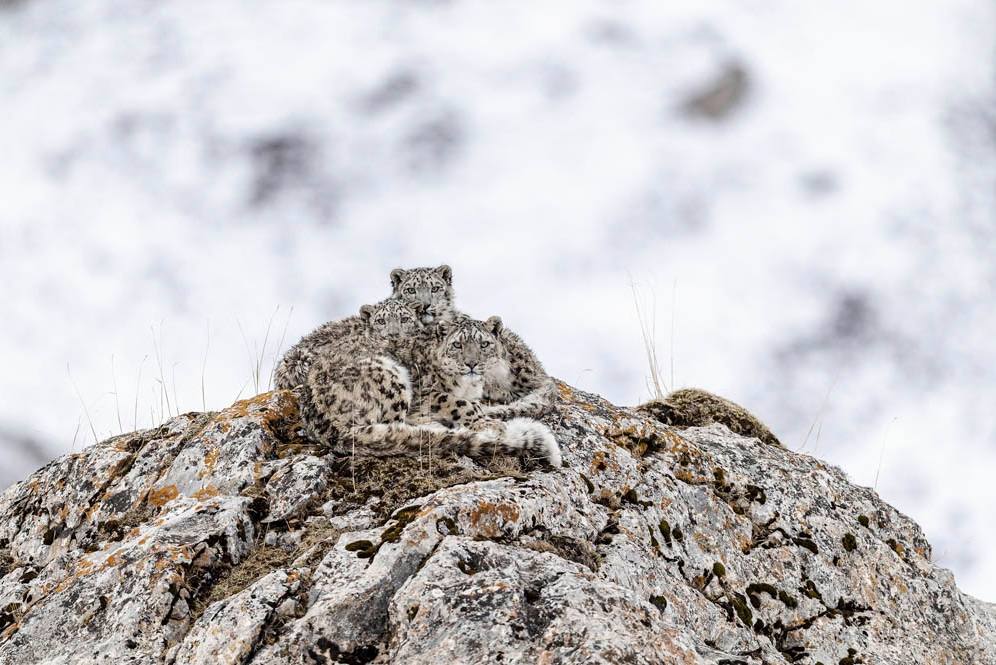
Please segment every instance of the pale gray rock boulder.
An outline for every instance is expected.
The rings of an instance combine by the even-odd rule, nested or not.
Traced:
[[[422,459],[386,460],[340,459],[298,437],[294,394],[271,392],[217,413],[183,415],[154,430],[116,437],[51,463],[0,496],[0,665],[39,663],[287,664],[324,663],[611,663],[810,664],[996,663],[996,610],[959,592],[950,573],[932,564],[930,546],[917,525],[832,467],[809,456],[734,435],[721,425],[675,431],[642,411],[617,407],[562,384],[557,409],[547,419],[563,449],[564,467],[553,470],[499,458],[480,466],[428,450]]]

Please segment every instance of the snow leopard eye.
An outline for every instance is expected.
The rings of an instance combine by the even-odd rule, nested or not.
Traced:
[[[437,293],[441,291],[442,290],[441,287],[437,286],[433,286],[431,290],[432,293]]]
[[[379,325],[383,325],[385,324],[385,320],[383,317],[376,319],[376,323]]]
[[[452,345],[453,348],[458,349],[462,349],[462,343],[458,342],[453,342]]]
[[[480,342],[480,346],[482,349],[486,348],[490,345],[490,341],[485,340],[481,340]]]
[[[416,289],[412,287],[410,287],[405,289],[405,293],[410,295],[414,295],[416,293]]]

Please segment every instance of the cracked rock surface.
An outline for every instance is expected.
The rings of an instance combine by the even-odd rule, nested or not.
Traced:
[[[267,393],[217,413],[180,415],[157,429],[119,436],[54,461],[0,496],[0,664],[47,663],[281,664],[298,663],[706,663],[715,664],[996,663],[996,609],[959,592],[950,573],[932,564],[930,546],[917,525],[836,469],[806,455],[736,436],[720,425],[677,431],[654,420],[651,409],[625,409],[561,384],[558,407],[547,419],[563,448],[565,467],[553,471],[498,458],[483,466],[428,451],[421,459],[343,460],[297,437],[296,398],[289,392]]]

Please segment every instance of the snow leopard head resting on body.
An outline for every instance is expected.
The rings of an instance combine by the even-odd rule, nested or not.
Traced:
[[[478,400],[483,392],[485,376],[507,362],[507,353],[498,336],[502,329],[502,323],[500,317],[494,316],[483,322],[468,318],[453,322],[444,321],[439,323],[438,340],[433,357],[435,368],[441,378],[458,390],[466,392],[466,397]]]
[[[392,297],[399,298],[408,302],[418,303],[424,306],[423,322],[430,323],[438,321],[441,315],[451,312],[453,305],[452,270],[447,264],[436,267],[423,267],[408,269],[395,268],[390,274],[392,284]]]
[[[387,339],[403,339],[412,338],[419,334],[424,328],[421,319],[424,308],[420,305],[403,301],[392,297],[371,305],[365,305],[360,308],[360,316],[375,336]]]

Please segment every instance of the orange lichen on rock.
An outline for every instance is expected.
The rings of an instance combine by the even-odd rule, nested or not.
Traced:
[[[220,417],[228,420],[259,414],[263,415],[263,424],[268,424],[274,420],[286,418],[296,418],[298,406],[296,399],[291,391],[279,390],[261,394],[249,399],[237,401],[230,407],[221,412]]]
[[[87,575],[94,571],[96,567],[93,561],[88,558],[84,558],[79,561],[74,572],[74,576],[80,576]],[[64,580],[62,584],[58,585],[57,590],[68,580]]]
[[[701,451],[675,431],[670,429],[664,429],[661,433],[662,439],[667,442],[666,450],[673,454],[687,454],[694,453],[698,456],[701,456]]]
[[[573,399],[574,393],[573,389],[565,383],[561,382],[557,382],[557,387],[560,393],[562,400],[569,401]]]
[[[479,531],[480,535],[487,537],[495,537],[500,535],[503,526],[507,523],[518,521],[520,515],[518,507],[511,503],[495,503],[484,501],[477,505],[469,514],[471,526]]]
[[[642,456],[659,448],[661,440],[660,431],[655,427],[639,421],[627,420],[621,420],[605,428],[603,434],[615,444],[625,448],[638,457]]]
[[[146,499],[147,503],[153,506],[160,507],[168,503],[178,497],[180,493],[176,485],[172,484],[167,486],[151,490],[148,494]]]
[[[221,492],[213,485],[208,485],[194,492],[191,496],[196,499],[203,500],[218,496]]]
[[[593,455],[590,467],[592,473],[597,474],[607,470],[616,473],[620,471],[620,465],[616,462],[612,456],[604,451],[600,450]]]
[[[683,482],[690,484],[697,484],[702,483],[703,479],[696,477],[690,470],[683,468],[678,468],[673,471],[675,478]]]
[[[209,427],[214,427],[218,432],[227,433],[231,431],[234,421],[246,419],[258,424],[270,437],[263,437],[263,453],[270,454],[278,444],[286,440],[297,428],[299,419],[297,398],[291,391],[272,391],[244,400],[239,401],[228,408],[215,415]],[[205,477],[210,474],[218,457],[218,451],[210,451],[205,454],[204,468],[199,477]]]
[[[197,474],[199,478],[204,478],[212,473],[219,458],[220,454],[220,448],[216,446],[206,451],[203,458],[202,467]]]

